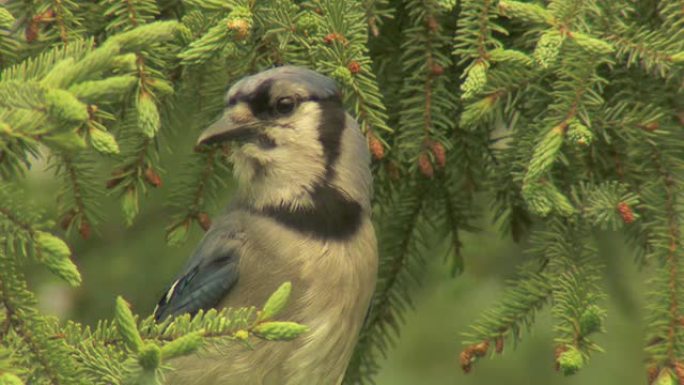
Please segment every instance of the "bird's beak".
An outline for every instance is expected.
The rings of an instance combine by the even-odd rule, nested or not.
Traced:
[[[209,145],[221,142],[238,140],[248,140],[256,134],[254,124],[249,124],[252,122],[237,123],[232,120],[229,114],[225,113],[219,119],[201,133],[197,141],[197,145]]]

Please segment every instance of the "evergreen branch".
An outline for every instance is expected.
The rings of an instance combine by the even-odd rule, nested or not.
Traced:
[[[520,332],[523,327],[531,328],[536,312],[548,303],[551,297],[553,288],[551,276],[548,272],[540,271],[539,267],[530,264],[521,269],[517,280],[509,282],[511,286],[502,300],[494,307],[487,311],[476,321],[470,326],[471,331],[464,334],[467,339],[467,346],[460,355],[462,369],[466,372],[470,371],[474,362],[486,355],[490,344],[494,344],[496,353],[503,353],[506,338],[516,345],[520,338]]]
[[[131,24],[131,26],[136,27],[138,26],[138,21],[136,9],[134,7],[131,0],[125,0],[126,10],[127,10],[128,18]]]
[[[462,271],[464,266],[463,259],[461,252],[463,245],[460,239],[459,234],[461,227],[461,219],[456,215],[458,212],[454,201],[452,200],[455,196],[450,193],[449,189],[445,185],[442,189],[447,221],[451,234],[450,252],[453,253],[451,268],[451,275],[454,276]]]
[[[146,183],[155,188],[161,186],[162,182],[154,166],[157,161],[157,154],[151,146],[154,141],[150,138],[135,132],[127,132],[121,139],[121,143],[130,150],[123,156],[118,165],[112,173],[112,177],[107,183],[107,188],[114,189],[121,195],[122,200],[121,202],[126,224],[130,226],[136,217],[139,211],[139,191],[146,192]]]
[[[2,303],[7,313],[7,325],[12,328],[18,334],[29,349],[36,362],[41,366],[51,385],[57,385],[63,383],[58,379],[58,375],[52,363],[44,353],[39,341],[35,339],[22,318],[17,316],[17,309],[11,301],[14,297],[4,279],[0,277],[0,295],[2,298]],[[4,255],[0,259],[0,265],[2,265],[4,271],[9,272],[11,271],[7,265],[8,261],[4,260]]]
[[[666,1],[662,1],[658,3],[660,17],[662,17],[667,30],[677,35],[681,35],[684,33],[682,29],[684,25],[684,1],[680,0],[670,0]]]
[[[504,16],[509,17],[518,18],[531,23],[553,25],[557,24],[557,21],[552,13],[547,9],[538,4],[504,0],[498,2],[498,12]]]
[[[291,291],[291,285],[287,281],[277,289],[259,311],[254,307],[201,310],[195,315],[186,314],[167,319],[159,323],[151,316],[138,322],[126,303],[120,296],[116,303],[114,322],[108,321],[100,322],[94,330],[75,323],[69,323],[64,329],[64,338],[71,347],[76,360],[84,364],[84,370],[93,382],[100,384],[127,382],[148,374],[158,377],[163,370],[169,369],[166,361],[192,353],[208,346],[210,350],[228,342],[241,344],[248,348],[252,348],[250,340],[254,338],[267,341],[286,341],[294,339],[308,331],[308,327],[294,322],[272,320],[286,307]],[[96,361],[100,365],[92,365]]]
[[[574,374],[583,367],[586,359],[592,351],[601,351],[600,347],[590,340],[590,335],[601,330],[605,312],[595,304],[601,297],[595,284],[597,278],[591,270],[587,269],[587,265],[571,267],[558,277],[554,286],[553,297],[554,301],[553,313],[557,320],[555,327],[557,334],[555,341],[557,343],[556,356],[557,369],[566,375]]]
[[[352,78],[351,87],[353,91],[355,108],[358,112],[359,119],[362,131],[372,133],[378,130],[391,131],[385,122],[387,120],[387,116],[384,112],[385,107],[379,100],[380,93],[372,72],[367,69],[362,69],[363,72]],[[371,90],[368,89],[370,84]]]
[[[548,269],[553,274],[551,283],[553,301],[552,310],[555,320],[554,328],[557,334],[555,341],[557,345],[555,354],[556,368],[566,375],[574,374],[583,367],[590,354],[594,351],[602,351],[589,337],[594,333],[602,331],[605,311],[597,305],[605,296],[597,284],[603,267],[597,258],[597,252],[591,240],[590,228],[584,224],[556,218],[552,218],[545,223],[544,230],[537,231],[531,241],[532,246],[529,251],[547,260]]]
[[[463,271],[464,265],[461,253],[462,243],[460,239],[460,233],[464,231],[476,232],[480,230],[471,224],[477,217],[478,209],[474,199],[476,191],[485,183],[480,183],[478,177],[486,173],[481,161],[489,140],[477,140],[478,134],[463,132],[458,130],[453,134],[456,138],[453,143],[455,148],[461,149],[461,151],[451,151],[447,159],[444,171],[439,177],[440,185],[438,193],[435,217],[441,216],[441,212],[445,212],[445,225],[451,234],[451,241],[448,253],[453,254],[451,266],[452,277]]]
[[[60,226],[66,230],[77,229],[82,237],[86,239],[90,237],[92,227],[98,224],[101,219],[99,211],[99,200],[103,194],[93,181],[97,179],[95,170],[92,166],[93,158],[87,151],[75,154],[62,154],[55,158],[54,162],[55,174],[63,177],[65,187],[58,196],[60,202],[61,216]]]
[[[562,0],[552,0],[549,4],[548,9],[550,12],[559,22],[568,26],[578,21],[579,17],[588,13],[597,11],[597,5],[595,0],[574,1]]]
[[[111,18],[106,27],[107,31],[127,31],[143,25],[151,23],[159,13],[156,1],[152,0],[102,0],[102,3],[110,6],[105,10],[105,15]]]
[[[506,30],[494,22],[497,16],[493,11],[495,6],[494,1],[488,0],[482,1],[472,0],[462,1],[458,31],[454,39],[455,47],[453,53],[460,56],[459,64],[461,65],[470,60],[477,62],[485,62],[489,60],[489,51],[494,49],[501,48],[501,43],[492,37],[492,32],[498,32],[503,34],[507,34]]]
[[[446,137],[454,128],[453,120],[446,116],[448,111],[456,110],[455,100],[444,76],[444,69],[451,66],[451,61],[447,55],[447,41],[443,35],[440,19],[444,18],[435,2],[408,2],[405,7],[412,22],[403,32],[402,53],[401,57],[402,65],[405,76],[402,87],[402,94],[397,141],[400,149],[406,153],[413,167],[417,166],[424,175],[430,178],[434,175],[434,166],[440,169],[445,167],[447,150],[449,143]]]
[[[376,79],[375,73],[371,70],[372,62],[367,52],[368,38],[367,34],[368,26],[365,16],[365,12],[361,3],[341,2],[327,0],[320,3],[324,15],[319,15],[315,12],[311,14],[318,25],[320,30],[329,32],[316,46],[322,59],[320,63],[312,63],[317,67],[341,83],[350,93],[344,93],[345,102],[352,105],[354,111],[357,115],[362,131],[373,134],[382,131],[392,131],[387,125],[386,109]],[[307,44],[305,39],[300,39],[301,44]]]
[[[366,10],[366,18],[371,34],[375,37],[379,36],[380,32],[379,28],[381,25],[384,18],[392,18],[392,9],[388,7],[389,0],[364,0],[364,7]]]
[[[81,39],[73,42],[68,45],[54,47],[33,57],[28,58],[19,63],[9,67],[3,68],[0,74],[3,81],[12,80],[19,80],[24,81],[41,79],[48,73],[53,70],[56,64],[66,59],[71,58],[75,61],[79,60],[92,50],[93,44],[93,39]]]
[[[628,186],[625,184],[614,182],[606,182],[599,185],[589,185],[581,182],[577,191],[573,191],[573,197],[580,212],[582,217],[589,223],[604,229],[609,227],[616,231],[622,224],[630,224],[639,218],[639,214],[634,213],[631,208],[639,205],[639,199],[637,195],[629,191]]]
[[[15,189],[12,185],[6,184],[0,187],[0,220],[0,239],[4,244],[0,245],[0,249],[4,249],[4,254],[11,255],[15,258],[32,255],[35,249],[33,240],[37,233],[40,225],[40,214],[33,208],[25,204],[20,204],[16,202],[16,197],[21,196],[19,191]]]
[[[263,38],[258,44],[264,51],[264,55],[268,56],[266,62],[272,62],[276,64],[287,63],[305,65],[309,63],[306,50],[308,45],[315,44],[314,40],[318,35],[318,30],[321,26],[320,20],[311,14],[313,12],[303,10],[296,4],[285,0],[274,7],[269,7],[255,14],[255,20],[263,34]],[[263,55],[255,55],[253,60],[264,59]]]
[[[207,182],[214,172],[214,166],[216,151],[216,149],[211,149],[209,153],[206,158],[206,162],[203,167],[201,174],[200,172],[199,182],[195,191],[192,202],[191,207],[197,208],[206,192]]]
[[[11,34],[10,29],[12,28],[16,21],[13,15],[4,7],[0,5],[0,68],[8,67],[17,57],[17,53],[19,49],[19,42]]]
[[[33,235],[33,228],[27,223],[18,218],[13,212],[8,209],[4,207],[0,207],[0,214],[1,214],[15,225],[19,227],[29,235]]]
[[[591,140],[591,133],[580,118],[588,116],[588,109],[594,109],[602,104],[603,99],[593,88],[599,88],[605,80],[596,76],[596,66],[602,62],[600,58],[590,59],[591,64],[572,62],[572,55],[569,51],[563,59],[564,65],[558,69],[559,80],[554,83],[554,90],[551,94],[556,101],[548,107],[548,114],[543,121],[545,125],[552,127],[539,141],[535,148],[529,163],[527,171],[523,180],[523,196],[530,206],[531,210],[543,216],[547,214],[553,209],[566,216],[573,213],[574,209],[565,196],[556,188],[552,182],[543,178],[551,169],[556,160],[560,155],[562,144],[569,139],[584,145]]]
[[[77,213],[85,213],[85,208],[84,201],[76,172],[74,168],[73,160],[69,156],[65,156],[63,159],[68,176],[69,181],[74,195],[74,201],[75,199]]]
[[[494,2],[490,0],[481,1],[469,0],[462,3],[458,31],[455,38],[453,54],[460,56],[459,66],[470,60],[469,64],[462,75],[465,79],[461,85],[462,99],[468,99],[481,92],[487,82],[487,71],[490,65],[490,51],[500,49],[503,45],[493,37],[493,32],[497,32],[507,36],[507,31],[495,22],[497,15],[493,10]]]
[[[251,33],[253,22],[253,14],[252,9],[254,2],[243,1],[240,5],[236,5],[227,14],[224,18],[220,20],[203,35],[196,40],[192,41],[186,50],[180,53],[179,57],[185,65],[197,64],[201,64],[214,57],[218,54],[227,54],[232,56],[238,52],[238,48],[246,46]]]
[[[488,80],[482,92],[482,98],[465,105],[459,119],[459,126],[463,128],[494,127],[491,123],[502,100],[511,100],[518,93],[523,91],[532,84],[538,80],[543,71],[516,66],[510,66],[506,67],[496,67],[488,72]]]
[[[63,0],[53,0],[52,2],[53,4],[52,9],[55,15],[55,20],[58,27],[59,32],[59,36],[62,42],[66,44],[68,42],[67,29],[65,22],[65,11],[63,3]]]
[[[618,57],[622,57],[628,68],[638,62],[641,67],[647,72],[652,73],[664,78],[670,78],[673,74],[673,56],[681,50],[680,38],[679,40],[676,35],[671,34],[667,35],[658,31],[654,31],[641,27],[631,25],[621,21],[615,21],[610,28],[610,32],[605,33],[604,38],[616,46]]]
[[[13,202],[14,195],[18,193],[4,186],[0,191],[0,197],[6,202],[4,206],[0,206],[0,227],[2,231],[0,239],[4,247],[4,254],[12,255],[17,259],[22,256],[28,256],[33,258],[44,265],[56,275],[63,279],[73,286],[79,286],[81,279],[78,270],[70,259],[71,252],[68,246],[60,239],[51,234],[40,230],[45,227],[45,223],[41,223],[40,217],[31,207]]]
[[[167,242],[172,245],[176,245],[186,240],[191,222],[196,221],[203,230],[207,231],[212,223],[206,211],[207,201],[214,199],[217,191],[226,186],[224,181],[228,176],[229,172],[226,159],[229,149],[216,147],[193,157],[191,165],[187,168],[193,171],[188,173],[181,180],[179,184],[172,189],[173,193],[170,198],[170,207],[179,213],[174,214],[173,223],[167,227]]]
[[[0,248],[0,300],[8,314],[8,320],[12,330],[29,350],[34,362],[38,364],[42,372],[51,385],[70,384],[81,383],[76,380],[75,372],[72,366],[63,342],[52,338],[46,334],[48,326],[35,309],[36,300],[31,293],[27,290],[25,280],[20,272],[16,268],[15,262],[5,255],[4,251]]]
[[[666,218],[665,228],[667,245],[664,264],[667,274],[667,298],[668,310],[667,333],[661,343],[666,344],[666,356],[669,365],[674,366],[678,361],[680,353],[681,336],[682,330],[679,297],[682,290],[680,286],[681,277],[679,251],[680,239],[679,216],[677,206],[676,177],[664,163],[663,155],[657,147],[651,146],[653,157],[662,182],[665,194],[664,211]]]
[[[425,137],[428,141],[433,128],[432,117],[432,108],[433,80],[432,76],[426,76],[424,82],[424,91],[423,93],[425,97],[424,108],[424,120],[423,129]],[[426,36],[426,48],[425,52],[426,56],[426,60],[425,60],[427,68],[432,69],[434,64],[433,53],[433,46],[434,42],[428,29]],[[428,24],[432,21],[432,24],[436,23],[430,9],[428,7],[425,11]]]
[[[119,190],[122,196],[122,207],[127,225],[131,225],[139,210],[139,204],[138,199],[140,191],[145,191],[143,180],[154,187],[160,187],[162,182],[157,170],[158,156],[153,140],[157,136],[161,126],[161,118],[158,105],[159,99],[156,94],[167,89],[166,82],[161,73],[148,64],[148,60],[153,60],[152,54],[144,54],[140,48],[135,51],[135,73],[138,80],[135,92],[135,113],[125,117],[122,123],[124,127],[122,142],[126,144],[129,149],[124,155],[107,184],[108,188],[120,186]],[[126,45],[126,43],[155,25],[159,36],[167,40],[176,29],[175,23],[165,23],[153,23],[116,35],[110,39],[107,43]],[[156,14],[156,5],[152,4],[145,5],[145,0],[140,4],[144,9],[144,13],[150,17]],[[133,16],[140,15],[141,9],[136,9],[134,14],[129,14],[129,21],[133,26],[137,25],[138,19]],[[150,33],[147,38],[154,37],[155,33]]]

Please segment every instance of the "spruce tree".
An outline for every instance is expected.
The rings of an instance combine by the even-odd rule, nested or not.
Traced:
[[[230,177],[229,146],[193,150],[168,148],[170,137],[186,136],[189,144],[221,112],[225,87],[243,76],[283,63],[306,66],[334,78],[341,87],[346,107],[358,120],[373,155],[375,182],[374,213],[382,257],[375,296],[344,383],[369,385],[380,368],[378,362],[397,339],[415,287],[421,283],[426,261],[447,257],[453,276],[463,270],[461,237],[492,210],[502,234],[524,244],[531,257],[505,295],[466,332],[469,341],[460,354],[462,369],[469,372],[482,357],[503,352],[534,325],[535,313],[547,307],[554,318],[556,369],[567,376],[581,370],[601,348],[595,341],[607,315],[602,277],[611,273],[603,266],[596,229],[611,231],[629,243],[632,254],[622,256],[625,262],[650,267],[650,294],[645,355],[649,384],[684,382],[684,259],[681,227],[684,166],[684,10],[681,1],[511,0],[185,0],[0,0],[0,384],[160,384],[172,358],[194,353],[207,343],[249,343],[252,339],[287,340],[306,332],[306,325],[272,320],[286,301],[291,287],[285,282],[262,308],[213,310],[156,324],[151,317],[137,317],[123,298],[116,299],[114,318],[89,327],[71,321],[63,322],[39,312],[23,266],[32,259],[74,287],[82,281],[68,245],[75,237],[92,238],[105,218],[100,206],[111,198],[119,201],[126,225],[131,225],[147,202],[150,189],[170,189],[167,243],[183,244],[194,227],[207,230],[220,191]],[[23,181],[38,158],[46,162],[60,186],[54,215],[26,201]],[[182,157],[183,168],[166,173],[161,155],[170,152]],[[447,237],[450,246],[444,255],[435,255],[428,242]]]

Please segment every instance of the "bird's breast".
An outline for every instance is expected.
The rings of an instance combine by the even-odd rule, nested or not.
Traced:
[[[287,384],[298,384],[335,385],[339,384],[352,352],[375,286],[378,259],[375,235],[370,219],[365,216],[357,232],[345,241],[327,240],[304,235],[269,218],[252,218],[244,228],[244,245],[240,255],[238,283],[221,305],[226,306],[262,306],[270,294],[281,284],[286,281],[292,282],[293,288],[289,303],[278,319],[299,322],[310,327],[307,334],[291,342],[264,344],[262,353],[268,353],[271,364],[263,365],[257,360],[247,364],[262,372],[263,380],[257,383],[280,385]],[[259,355],[258,348],[253,353]]]

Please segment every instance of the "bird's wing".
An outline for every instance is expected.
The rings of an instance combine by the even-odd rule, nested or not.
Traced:
[[[171,284],[160,300],[154,312],[155,320],[162,320],[171,315],[176,315],[186,313],[194,314],[201,309],[208,309],[216,306],[227,295],[238,279],[238,271],[239,251],[235,244],[240,242],[236,237],[236,233],[224,228],[212,228],[206,235],[190,260],[188,266],[180,277]]]

